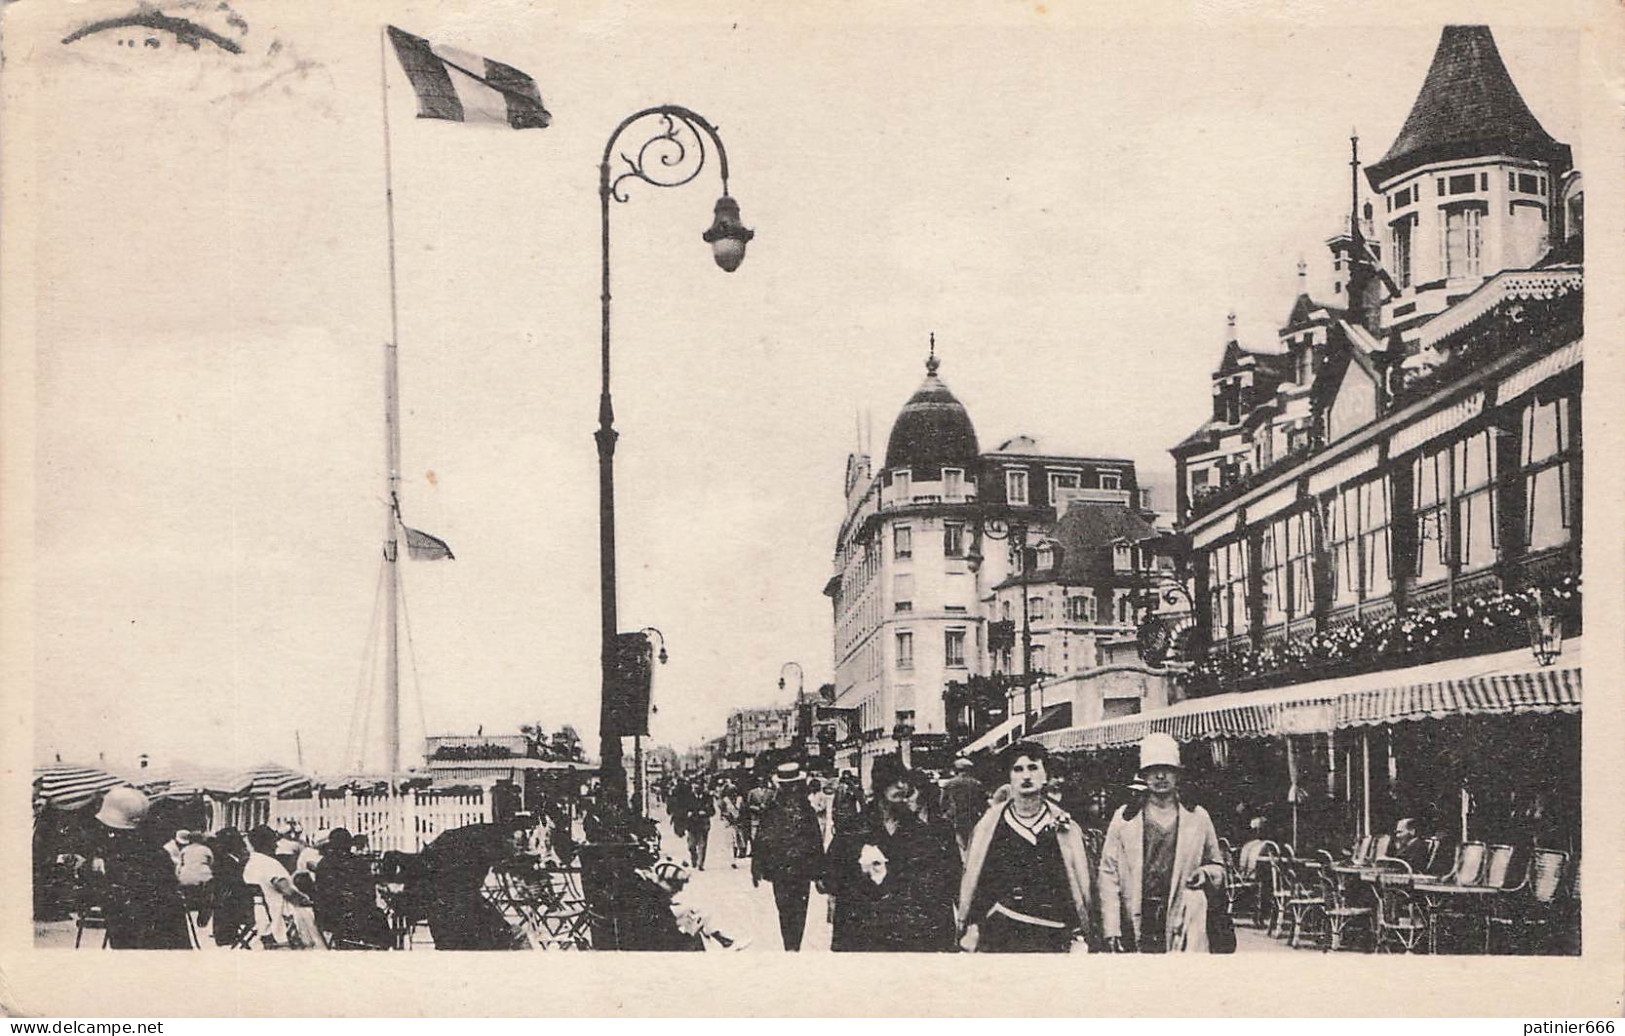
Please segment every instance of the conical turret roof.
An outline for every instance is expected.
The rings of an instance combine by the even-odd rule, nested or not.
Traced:
[[[937,374],[940,362],[933,354],[926,362],[927,376],[899,413],[889,435],[885,465],[887,469],[910,468],[916,480],[937,480],[944,466],[972,470],[980,452],[976,432],[966,410]]]
[[[1555,140],[1528,108],[1503,62],[1488,25],[1450,25],[1445,27],[1419,94],[1396,140],[1382,159],[1367,168],[1367,177],[1374,188],[1404,172],[1430,162],[1499,154],[1558,163],[1565,170],[1572,162],[1570,147]]]

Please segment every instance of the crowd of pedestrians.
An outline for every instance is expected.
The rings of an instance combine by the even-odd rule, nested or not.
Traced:
[[[1224,859],[1212,820],[1203,808],[1182,798],[1179,746],[1165,733],[1145,738],[1129,800],[1106,821],[1094,803],[1069,804],[1044,747],[1032,741],[1011,745],[985,784],[964,759],[945,782],[890,755],[873,761],[867,798],[853,773],[820,780],[792,760],[763,775],[690,774],[660,783],[656,791],[688,851],[688,862],[656,861],[616,895],[645,892],[658,907],[661,939],[642,940],[642,949],[735,945],[682,898],[690,871],[706,869],[715,818],[727,826],[731,868],[747,867],[753,886],[769,885],[785,950],[800,950],[813,888],[830,899],[831,949],[843,952],[1209,952],[1210,896],[1223,903]],[[145,823],[150,804],[141,791],[114,787],[66,855],[83,896],[79,917],[99,916],[111,947],[187,948],[208,937],[221,946],[280,949],[389,948],[399,943],[392,918],[426,923],[437,949],[494,949],[515,947],[523,935],[488,891],[490,879],[536,856],[536,820],[526,813],[444,832],[417,854],[363,855],[356,836],[341,827],[307,839],[295,828],[221,829],[208,838],[184,828],[164,833]]]
[[[810,776],[795,762],[782,763],[767,780],[735,775],[688,774],[661,787],[673,827],[686,837],[693,867],[704,869],[711,819],[718,815],[731,830],[732,866],[748,865],[753,883],[771,885],[785,950],[800,950],[812,888],[831,899],[831,949],[843,952],[1208,952],[1209,896],[1223,904],[1224,861],[1212,820],[1202,807],[1181,798],[1179,745],[1163,733],[1145,738],[1128,802],[1107,819],[1095,801],[1065,803],[1072,788],[1053,773],[1046,748],[1034,742],[1019,742],[1004,753],[991,790],[968,759],[956,760],[953,776],[943,781],[890,755],[873,761],[868,798],[851,772],[826,782]]]

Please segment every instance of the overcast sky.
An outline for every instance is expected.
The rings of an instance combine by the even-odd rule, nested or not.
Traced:
[[[1387,150],[1422,82],[1440,26],[1386,13],[1371,26],[1224,20],[1134,28],[1030,4],[844,7],[839,28],[767,5],[705,4],[683,20],[602,6],[480,5],[476,11],[232,2],[246,33],[211,4],[170,9],[236,34],[245,53],[179,46],[165,33],[106,32],[62,46],[67,31],[123,5],[18,5],[7,13],[7,64],[31,95],[38,229],[36,754],[110,762],[294,763],[297,729],[309,768],[340,769],[370,640],[383,518],[382,342],[389,336],[378,33],[384,21],[509,63],[535,76],[555,124],[523,132],[421,121],[394,55],[388,58],[397,214],[406,520],[449,541],[457,561],[404,566],[412,649],[404,664],[406,736],[570,722],[592,738],[598,710],[596,423],[599,255],[596,168],[607,133],[634,109],[666,101],[691,106],[720,126],[745,222],[758,232],[738,273],[721,274],[700,239],[718,191],[714,168],[680,190],[639,189],[613,215],[621,623],[664,629],[672,661],[657,673],[655,738],[682,747],[720,732],[729,706],[775,702],[781,662],[800,661],[810,687],[831,677],[827,577],[857,413],[871,413],[876,451],[922,375],[928,332],[936,332],[943,377],[968,408],[985,449],[1021,431],[1172,477],[1166,449],[1203,420],[1229,308],[1250,345],[1268,347],[1291,306],[1300,255],[1320,285],[1331,279],[1323,243],[1348,208],[1348,132],[1357,126],[1367,162]],[[1580,148],[1577,36],[1561,29],[1493,25],[1523,97],[1551,134]]]

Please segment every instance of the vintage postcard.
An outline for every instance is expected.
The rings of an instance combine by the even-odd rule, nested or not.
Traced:
[[[10,4],[3,18],[3,623],[6,870],[0,1008],[22,1015],[826,1014],[1618,1014],[1621,1004],[1620,630],[1620,170],[1625,21],[1613,5],[882,3],[853,5],[85,0]]]

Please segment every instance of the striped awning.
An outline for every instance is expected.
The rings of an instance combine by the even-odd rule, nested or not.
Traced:
[[[1106,720],[1035,736],[1054,751],[1093,751],[1134,746],[1150,732],[1166,732],[1181,742],[1327,733],[1338,729],[1459,716],[1581,711],[1580,643],[1566,645],[1561,665],[1538,668],[1527,650],[1451,660],[1427,665],[1251,692],[1235,692],[1189,700],[1151,712]]]
[[[1517,713],[1576,712],[1581,708],[1581,671],[1578,667],[1564,668],[1553,667],[1512,674],[1481,676],[1465,680],[1434,682],[1356,693],[1337,699],[1337,727],[1380,725],[1399,721],[1443,718],[1458,715],[1488,715]]]
[[[54,763],[34,768],[33,791],[55,809],[71,810],[86,806],[108,789],[117,786],[134,786],[129,780],[97,768],[70,764]]]
[[[969,757],[985,750],[997,751],[1019,739],[1020,733],[1026,718],[1023,714],[1017,713],[1000,722],[985,732],[974,741],[960,749],[957,754],[963,757]]]

